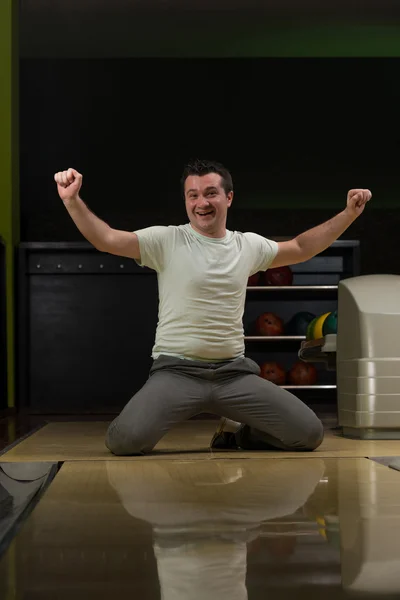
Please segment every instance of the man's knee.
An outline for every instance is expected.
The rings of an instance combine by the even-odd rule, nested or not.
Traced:
[[[319,447],[323,441],[324,435],[324,428],[322,422],[315,416],[305,427],[301,437],[301,442],[298,448],[305,450],[312,451]]]
[[[146,441],[143,436],[135,434],[130,428],[130,430],[122,426],[112,423],[108,429],[106,436],[105,443],[106,447],[115,455],[120,456],[142,455],[152,450],[153,446]]]

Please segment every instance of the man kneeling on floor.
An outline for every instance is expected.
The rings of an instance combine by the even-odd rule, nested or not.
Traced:
[[[81,233],[100,251],[134,259],[138,264],[155,270],[158,276],[159,296],[159,318],[152,355],[154,361],[147,381],[110,425],[106,438],[106,445],[111,452],[118,455],[134,455],[149,452],[173,426],[200,413],[212,413],[223,417],[211,443],[212,448],[270,449],[313,451],[323,441],[323,426],[313,411],[290,392],[260,377],[260,367],[245,355],[243,324],[242,320],[248,279],[252,274],[272,268],[305,262],[329,247],[363,211],[366,203],[371,197],[370,190],[356,189],[348,191],[346,208],[330,220],[288,241],[277,242],[251,232],[243,233],[226,229],[227,213],[233,199],[232,176],[221,164],[208,161],[196,161],[185,168],[182,179],[182,186],[189,223],[177,226],[154,226],[132,232],[113,229],[93,214],[79,196],[83,176],[73,169],[57,173],[55,179],[61,199]]]

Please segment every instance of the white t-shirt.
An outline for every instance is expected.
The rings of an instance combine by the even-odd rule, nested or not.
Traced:
[[[246,584],[247,560],[247,546],[245,542],[227,541],[215,539],[206,540],[184,544],[175,548],[163,548],[154,543],[154,549],[157,565],[162,600],[217,600],[221,598],[232,600],[248,600]]]
[[[244,355],[243,315],[248,277],[256,272],[267,270],[276,256],[278,249],[278,243],[251,232],[246,233],[227,231],[224,238],[209,238],[198,233],[188,224],[177,226],[154,226],[135,231],[138,237],[141,259],[138,264],[155,270],[158,276],[159,298],[158,324],[152,354],[154,359],[162,354],[195,360],[213,361],[230,360]]]

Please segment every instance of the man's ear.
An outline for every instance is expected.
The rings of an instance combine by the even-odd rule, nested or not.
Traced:
[[[228,207],[230,207],[232,203],[233,199],[233,196],[234,194],[232,190],[231,192],[229,192],[227,196],[228,200]]]

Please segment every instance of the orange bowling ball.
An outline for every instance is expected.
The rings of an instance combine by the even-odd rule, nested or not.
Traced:
[[[262,314],[257,318],[256,325],[256,331],[258,335],[263,336],[276,336],[283,335],[284,331],[284,323],[282,319],[277,315],[273,313],[267,312]]]
[[[283,385],[286,380],[286,375],[285,371],[282,366],[278,363],[273,361],[269,362],[268,361],[263,363],[260,367],[261,370],[260,375],[261,377],[278,385]]]
[[[289,382],[293,385],[314,385],[317,380],[317,370],[313,364],[302,361],[298,361],[293,365],[288,374]]]
[[[260,272],[257,272],[249,277],[247,285],[250,286],[256,286],[260,285]]]
[[[283,266],[281,267],[271,268],[266,271],[264,275],[265,285],[270,286],[291,286],[293,282],[293,272],[289,266]]]

